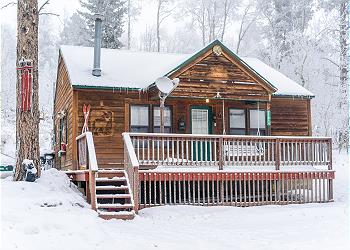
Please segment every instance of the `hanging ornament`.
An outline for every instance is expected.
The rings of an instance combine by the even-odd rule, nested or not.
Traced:
[[[21,66],[16,69],[19,71],[20,81],[20,86],[21,96],[19,104],[18,102],[18,107],[21,111],[26,112],[31,111],[32,106],[33,84],[33,67],[32,60],[30,60],[22,58],[19,62],[19,66]]]

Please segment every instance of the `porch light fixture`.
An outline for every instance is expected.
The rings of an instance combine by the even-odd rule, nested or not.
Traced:
[[[166,99],[178,85],[180,81],[179,78],[175,78],[172,80],[167,77],[159,77],[155,82],[155,84],[159,91],[160,105],[160,133],[164,133],[164,117],[165,101]]]
[[[208,99],[210,98],[206,98],[205,101],[207,103],[209,103],[210,100]]]

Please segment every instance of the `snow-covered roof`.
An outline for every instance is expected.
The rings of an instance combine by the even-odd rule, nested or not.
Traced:
[[[72,85],[76,87],[93,88],[121,88],[144,89],[153,83],[158,77],[166,75],[177,67],[190,59],[194,56],[190,54],[180,54],[134,51],[111,49],[101,49],[101,77],[96,77],[92,75],[93,53],[93,47],[70,46],[64,45],[59,49],[65,62]],[[273,95],[286,96],[293,96],[314,97],[312,93],[297,83],[258,59],[254,58],[242,57],[241,60],[278,90]]]
[[[280,72],[271,67],[264,63],[260,60],[256,58],[246,57],[240,58],[273,85],[277,90],[273,95],[290,96],[302,96],[313,97],[314,94],[297,83]]]
[[[101,77],[92,76],[93,56],[93,47],[69,46],[63,45],[60,49],[66,65],[72,86],[100,87],[121,88],[145,88],[154,82],[158,77],[163,76],[171,69],[175,67],[187,59],[191,55],[185,54],[155,53],[123,50],[111,49],[101,49]]]

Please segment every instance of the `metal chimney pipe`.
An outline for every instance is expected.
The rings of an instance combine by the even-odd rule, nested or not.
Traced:
[[[101,51],[102,31],[102,24],[103,16],[99,14],[95,14],[94,16],[95,20],[95,28],[94,47],[94,61],[93,66],[92,75],[97,76],[101,76],[100,60],[101,56]]]

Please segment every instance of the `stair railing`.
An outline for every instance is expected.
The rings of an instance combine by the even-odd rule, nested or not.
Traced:
[[[97,162],[95,148],[92,133],[90,132],[85,132],[77,137],[76,136],[77,146],[77,150],[78,168],[82,170],[88,170],[89,176],[87,196],[90,201],[92,209],[95,210],[97,209],[96,188],[96,178],[98,171],[98,166]]]
[[[131,191],[131,195],[133,198],[134,210],[136,214],[138,212],[139,200],[139,163],[137,158],[135,152],[129,133],[123,133],[124,147],[124,168],[127,174],[127,177],[129,181]]]

